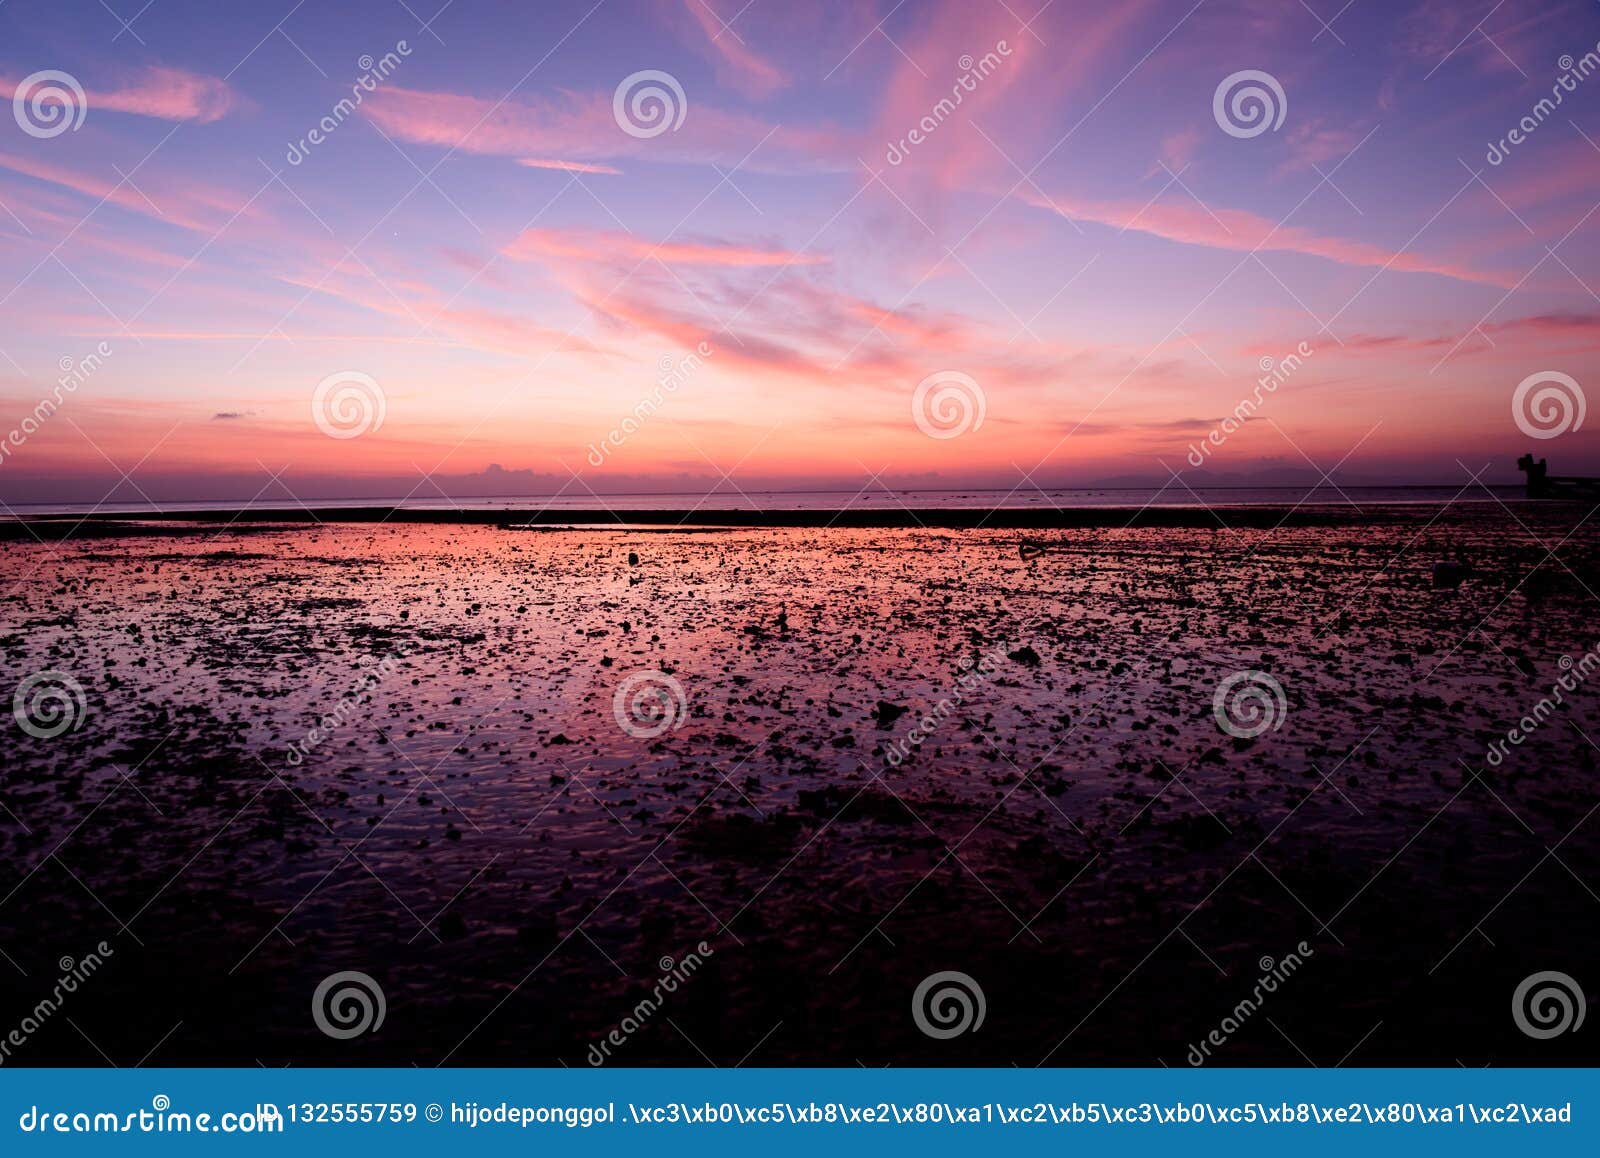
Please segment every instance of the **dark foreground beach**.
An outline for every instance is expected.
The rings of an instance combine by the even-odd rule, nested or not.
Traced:
[[[263,522],[263,518],[13,526],[0,547],[0,640],[15,701],[0,773],[0,1033],[22,1026],[5,1064],[1064,1065],[1597,1064],[1594,1031],[1539,1038],[1519,1029],[1512,996],[1531,974],[1559,970],[1594,988],[1600,953],[1600,747],[1600,535],[1586,505],[1493,503],[1293,512],[1191,511],[1128,525],[1131,512],[982,526],[732,526],[515,529],[456,521]],[[340,973],[366,974],[384,1008],[327,1007]],[[1435,563],[1469,563],[1460,586],[1435,586]],[[927,1007],[954,983],[968,1000]]]

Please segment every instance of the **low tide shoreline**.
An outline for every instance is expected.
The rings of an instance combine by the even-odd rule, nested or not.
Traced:
[[[1113,528],[1254,529],[1363,526],[1431,519],[1449,503],[1385,503],[1361,505],[1268,504],[1207,507],[935,508],[776,510],[686,509],[625,509],[586,511],[532,507],[525,510],[467,508],[443,510],[374,506],[251,508],[27,515],[0,522],[0,540],[84,538],[162,529],[176,523],[205,526],[279,524],[431,524],[496,526],[510,528],[712,528],[1018,530],[1057,530]]]
[[[1337,510],[1351,525],[1229,533],[1217,527],[1035,531],[620,527],[514,532],[496,526],[108,521],[101,538],[0,547],[10,727],[0,778],[0,898],[0,1026],[24,1024],[66,957],[106,942],[108,964],[13,1059],[23,1065],[526,1065],[613,1065],[1186,1065],[1200,1042],[1208,1065],[1552,1065],[1593,1061],[1585,1035],[1528,1038],[1505,1008],[1525,977],[1600,959],[1600,930],[1580,882],[1599,879],[1600,675],[1541,706],[1594,667],[1600,524],[1576,503],[1462,504]],[[981,1032],[930,1038],[907,1008],[925,979],[949,971],[971,978],[988,1003]],[[382,1031],[330,1038],[307,1008],[329,976],[368,976],[387,997]],[[1246,1019],[1235,1011],[1291,957],[1304,963]],[[634,1014],[695,953],[693,977]]]

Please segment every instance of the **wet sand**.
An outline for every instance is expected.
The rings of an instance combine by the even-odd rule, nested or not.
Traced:
[[[1542,969],[1591,976],[1600,957],[1598,677],[1493,767],[1484,755],[1599,638],[1600,536],[1581,505],[1376,508],[1330,525],[1085,526],[1028,533],[1051,550],[1024,560],[1016,530],[865,527],[525,530],[418,522],[108,524],[88,538],[0,545],[0,629],[9,687],[43,669],[70,674],[86,692],[81,726],[47,740],[10,728],[0,795],[0,1035],[51,989],[60,957],[81,958],[103,939],[116,953],[7,1064],[587,1065],[590,1050],[703,941],[709,951],[607,1064],[1184,1065],[1188,1048],[1225,1020],[1271,964],[1306,944],[1305,963],[1212,1052],[1212,1064],[1595,1064],[1593,1033],[1539,1042],[1516,1031],[1509,1002],[1519,980]],[[377,978],[388,1002],[382,1029],[344,1041],[319,1031],[310,1010],[317,983],[347,969]],[[942,1041],[920,1032],[910,1010],[917,983],[944,969],[970,974],[987,999],[982,1028]],[[1212,710],[1218,682],[1243,670],[1268,673],[1285,691],[1281,726],[1250,740],[1223,732]],[[680,725],[642,739],[618,725],[615,689],[641,671],[668,674],[685,696]],[[1435,589],[1433,564],[1463,556],[1475,571],[1458,589]],[[911,729],[961,691],[919,745]]]
[[[992,507],[979,506],[811,508],[758,510],[705,508],[679,509],[605,507],[582,511],[548,506],[437,509],[378,506],[251,508],[159,511],[132,516],[117,513],[47,514],[0,522],[0,541],[37,541],[175,532],[168,524],[179,524],[198,534],[206,527],[272,524],[488,525],[503,528],[560,527],[653,528],[667,530],[714,528],[1009,530],[1164,528],[1230,529],[1362,525],[1404,517],[1403,505],[1359,507],[1325,503],[1242,504],[1218,507],[1138,505],[1064,509],[1047,505]]]

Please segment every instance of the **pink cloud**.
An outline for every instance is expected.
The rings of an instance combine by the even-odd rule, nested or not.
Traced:
[[[709,5],[710,0],[684,0],[684,6],[695,19],[705,36],[704,43],[714,51],[720,79],[747,96],[762,98],[790,84],[787,75],[774,64],[754,51],[744,42],[742,33],[724,25]],[[738,4],[729,4],[730,16],[737,10]]]
[[[97,107],[165,120],[210,123],[222,118],[234,105],[234,95],[223,80],[166,67],[152,67],[134,85],[107,92],[91,92],[90,109]]]
[[[137,263],[173,269],[184,269],[191,261],[188,257],[169,253],[134,239],[105,234],[89,230],[79,230],[73,237],[73,243],[101,251],[121,259]]]
[[[653,258],[669,265],[676,264],[734,267],[776,267],[821,265],[832,260],[826,255],[797,253],[781,249],[755,247],[717,241],[654,241],[617,231],[529,229],[505,246],[502,252],[515,260],[530,261],[550,257],[616,264],[638,263]]]
[[[1557,138],[1555,143],[1537,142],[1538,152],[1530,159],[1534,163],[1483,168],[1482,178],[1498,197],[1521,213],[1568,201],[1587,207],[1592,203],[1594,190],[1600,178],[1600,151],[1582,138],[1567,140]],[[1505,212],[1488,192],[1480,189],[1479,196],[1491,213],[1504,216]],[[1524,158],[1514,155],[1513,159],[1521,162]]]
[[[810,387],[831,385],[843,389],[864,385],[893,390],[908,389],[929,372],[929,353],[912,345],[891,346],[880,334],[874,341],[868,315],[877,308],[868,303],[840,304],[840,310],[811,314],[780,305],[781,295],[772,295],[755,314],[741,318],[735,333],[721,329],[713,318],[695,316],[664,292],[654,296],[644,287],[629,285],[629,292],[602,296],[580,293],[581,302],[620,330],[633,330],[666,338],[674,347],[690,349],[706,341],[716,352],[716,363],[751,373],[756,383],[777,376]],[[813,340],[824,317],[857,312],[856,324],[834,329],[825,344]]]
[[[631,328],[666,338],[677,347],[691,350],[704,341],[715,349],[720,363],[736,365],[748,369],[784,372],[813,380],[825,371],[820,364],[800,351],[775,340],[741,332],[736,340],[723,336],[714,326],[670,306],[658,303],[641,294],[612,294],[604,297],[580,293],[580,302],[619,329]]]
[[[609,165],[550,159],[519,158],[516,163],[524,167],[592,174],[620,175],[622,171]]]
[[[1600,313],[1555,312],[1509,319],[1504,322],[1483,322],[1463,336],[1459,344],[1464,350],[1468,347],[1474,331],[1499,338],[1501,347],[1509,343],[1535,344],[1539,350],[1559,348],[1565,351],[1600,351]],[[1472,350],[1479,353],[1491,352],[1493,347],[1485,343]]]
[[[1568,6],[1539,0],[1502,0],[1488,8],[1462,4],[1457,0],[1426,0],[1402,22],[1396,46],[1401,52],[1431,62],[1434,66],[1467,61],[1483,72],[1523,72],[1537,60],[1538,31],[1550,21],[1562,17]]]
[[[1074,107],[1073,96],[1093,92],[1085,110],[1103,95],[1124,43],[1148,11],[1150,0],[1128,0],[1089,11],[1043,6],[1030,33],[1019,27],[1021,20],[1004,5],[946,0],[922,15],[917,36],[904,42],[904,54],[891,55],[891,71],[875,119],[873,156],[885,158],[889,143],[907,142],[913,129],[926,134],[896,171],[909,174],[896,190],[904,197],[929,201],[939,190],[970,186],[979,175],[1006,174],[1006,187],[1015,179],[1008,157],[1037,161],[1044,142],[1059,143],[1066,128],[1039,111]],[[1050,47],[1044,49],[1032,33],[1039,33]],[[864,49],[853,61],[867,60]],[[929,118],[938,127],[927,133]]]
[[[1510,343],[1537,343],[1541,349],[1558,346],[1564,350],[1600,351],[1600,314],[1555,312],[1509,319],[1501,322],[1485,322],[1459,335],[1433,335],[1356,333],[1343,335],[1337,349],[1342,354],[1387,354],[1444,350],[1457,350],[1462,353],[1491,353],[1497,348],[1479,338],[1475,345],[1472,341],[1474,332],[1501,338],[1500,347]],[[1275,355],[1293,346],[1292,339],[1272,339],[1240,347],[1243,356]]]
[[[132,83],[116,89],[87,89],[85,94],[90,114],[97,110],[107,110],[172,121],[192,121],[208,123],[221,119],[235,105],[235,96],[225,81],[175,68],[157,66],[144,69]],[[11,99],[21,81],[14,77],[0,77],[0,97]]]
[[[795,278],[779,282],[763,292],[772,295],[774,316],[783,319],[787,327],[804,336],[807,342],[829,347],[842,344],[846,349],[865,335],[876,332],[893,342],[908,344],[911,348],[950,354],[977,348],[982,344],[973,324],[967,319],[951,314],[934,314],[917,307],[889,307],[806,280]]]
[[[1007,345],[1008,332],[997,331],[980,319],[908,306],[886,306],[795,273],[784,276],[754,269],[718,271],[721,276],[701,279],[690,294],[679,280],[660,271],[641,270],[613,286],[594,278],[573,287],[578,300],[620,334],[656,336],[683,350],[707,341],[716,351],[716,365],[741,370],[741,380],[754,387],[858,390],[862,388],[905,394],[932,371],[956,363],[982,380],[986,388],[1053,389],[1078,376],[1103,377],[1114,364],[1149,381],[1169,369],[1156,363],[1141,368],[1106,347],[1074,348],[1058,342],[1020,352]]]
[[[1161,161],[1173,172],[1180,172],[1191,163],[1206,135],[1201,129],[1190,128],[1169,135],[1161,141],[1160,154]],[[1155,166],[1145,175],[1149,176],[1160,172],[1160,166]]]
[[[1291,157],[1281,168],[1281,172],[1294,172],[1328,165],[1350,154],[1367,133],[1352,128],[1331,126],[1321,117],[1310,117],[1298,121],[1286,132],[1286,140]]]
[[[656,162],[734,165],[765,172],[835,172],[856,169],[858,146],[850,135],[830,127],[774,126],[752,116],[726,112],[691,97],[682,127],[644,140],[631,135],[617,124],[610,94],[563,93],[558,96],[497,101],[449,92],[411,90],[388,84],[366,99],[360,111],[396,140],[477,154],[518,158],[553,157],[590,163],[633,157]]]
[[[1505,277],[1363,242],[1321,236],[1299,227],[1280,225],[1248,211],[1212,207],[1210,211],[1193,202],[1163,200],[1151,205],[1081,201],[1060,197],[1048,198],[1024,189],[1019,195],[1025,202],[1077,221],[1090,221],[1116,228],[1140,232],[1179,243],[1246,253],[1256,250],[1302,253],[1351,266],[1389,268],[1404,272],[1427,273],[1505,288],[1510,284]]]
[[[148,217],[199,232],[213,232],[241,208],[231,194],[187,180],[177,188],[160,188],[141,172],[138,182],[150,199],[136,191],[126,182],[119,183],[54,164],[0,152],[0,168],[74,191],[88,197],[99,199]],[[245,208],[243,214],[252,214],[253,209]]]
[[[520,314],[458,304],[439,296],[431,287],[397,278],[384,279],[347,277],[338,272],[320,279],[296,276],[282,279],[288,284],[343,300],[366,310],[400,320],[415,336],[445,335],[470,348],[523,356],[592,355],[606,353],[585,337],[539,324]]]

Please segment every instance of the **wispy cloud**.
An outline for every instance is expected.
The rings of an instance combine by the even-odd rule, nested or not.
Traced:
[[[693,96],[682,127],[644,141],[618,129],[610,93],[563,93],[535,100],[516,97],[498,100],[451,92],[414,90],[388,84],[367,98],[360,110],[394,139],[475,154],[516,158],[549,157],[593,163],[632,158],[658,162],[737,165],[756,171],[781,172],[849,171],[857,167],[858,140],[834,127],[773,124],[751,115],[721,110]]]
[[[141,176],[138,188],[127,182],[108,179],[63,165],[0,151],[0,169],[71,190],[87,197],[105,201],[138,214],[194,231],[211,233],[236,214],[250,214],[260,212],[256,207],[246,207],[246,199],[187,177],[178,186]]]
[[[106,110],[171,121],[215,122],[224,116],[236,105],[236,96],[226,82],[220,79],[172,67],[148,67],[122,86],[104,88],[85,86],[89,110]],[[12,99],[22,78],[14,76],[0,76],[0,97]]]
[[[781,68],[751,48],[745,41],[745,34],[724,23],[724,18],[713,9],[709,0],[683,0],[684,6],[705,36],[698,42],[709,49],[718,65],[719,78],[738,91],[759,99],[789,85],[790,79]],[[727,10],[726,17],[737,19],[741,12],[739,4],[723,0]]]
[[[1090,221],[1122,231],[1132,231],[1183,244],[1246,253],[1258,250],[1299,253],[1351,266],[1393,269],[1401,272],[1434,274],[1459,280],[1502,287],[1511,286],[1514,278],[1371,243],[1321,235],[1303,227],[1282,225],[1247,211],[1197,204],[1176,188],[1155,203],[1101,202],[1023,191],[1018,194],[1025,202],[1079,222]]]
[[[524,167],[590,174],[620,175],[623,171],[608,165],[553,159],[519,158],[517,163]]]
[[[824,265],[832,260],[827,254],[805,253],[719,241],[652,241],[640,236],[613,231],[587,230],[529,229],[505,246],[502,252],[515,260],[538,260],[544,258],[560,258],[591,262],[632,263],[653,259],[668,264],[738,267],[778,267]]]

